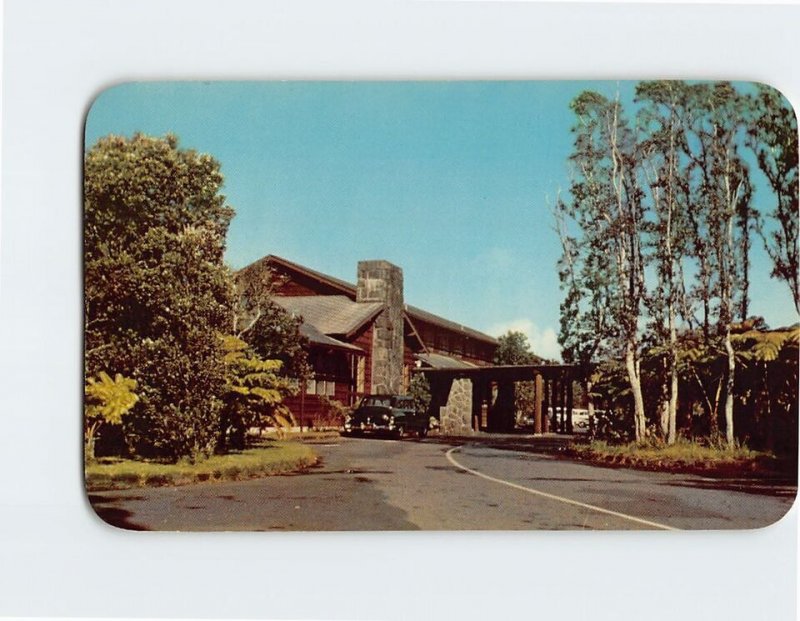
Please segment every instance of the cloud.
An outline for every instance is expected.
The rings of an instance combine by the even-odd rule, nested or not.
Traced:
[[[560,348],[555,330],[549,327],[541,328],[532,321],[524,318],[520,318],[508,322],[493,324],[486,332],[493,336],[498,337],[510,331],[515,331],[520,332],[526,335],[531,346],[532,351],[537,355],[545,358],[559,360],[561,359]]]

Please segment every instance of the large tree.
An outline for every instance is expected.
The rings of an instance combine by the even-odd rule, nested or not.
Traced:
[[[748,210],[752,191],[748,167],[740,154],[746,118],[745,101],[729,82],[695,84],[690,87],[690,103],[697,112],[696,119],[691,128],[689,156],[699,172],[696,208],[704,224],[703,237],[695,242],[705,247],[708,268],[714,279],[714,293],[717,299],[717,335],[726,354],[725,402],[726,439],[729,445],[734,443],[734,424],[733,411],[736,359],[731,340],[732,327],[735,319],[735,297],[742,283],[741,265],[746,264],[741,253],[749,251],[749,244],[742,244],[736,235],[749,235],[749,227],[743,231],[735,225],[742,211]]]
[[[639,441],[645,437],[646,429],[640,370],[640,322],[644,290],[642,191],[637,178],[637,159],[636,138],[625,117],[619,100],[610,100],[594,91],[584,91],[570,105],[576,116],[574,149],[569,159],[575,174],[570,189],[571,200],[560,201],[563,216],[570,219],[577,231],[572,246],[565,249],[565,256],[573,263],[572,272],[584,278],[593,273],[592,279],[602,283],[600,293],[605,298],[607,317],[602,320],[604,332],[601,336],[611,350],[620,353],[624,360],[633,401],[635,438]],[[579,282],[576,290],[567,275],[568,293],[580,295],[589,288]],[[571,311],[579,314],[587,305],[573,302],[569,305]],[[592,343],[583,346],[572,343],[571,347],[592,350]],[[562,344],[568,344],[570,335],[565,334],[562,326]]]
[[[86,376],[121,374],[137,382],[139,401],[122,419],[128,449],[138,455],[174,458],[212,451],[219,426],[219,400],[225,385],[223,354],[218,335],[229,331],[233,300],[232,278],[223,263],[225,236],[233,212],[219,192],[223,181],[217,162],[210,156],[179,148],[176,137],[154,138],[139,134],[132,137],[109,136],[101,139],[86,153],[84,165],[85,355]]]
[[[687,109],[686,89],[684,83],[673,81],[640,82],[636,89],[636,100],[642,104],[638,117],[640,129],[643,133],[640,148],[640,169],[645,181],[649,206],[648,235],[651,258],[657,275],[656,286],[648,293],[647,302],[656,348],[660,353],[662,371],[659,404],[659,420],[663,437],[672,445],[676,439],[678,392],[678,315],[685,306],[684,297],[685,291],[683,261],[689,250],[687,243],[691,229],[688,218],[688,163],[684,155],[686,144],[684,125],[690,115]]]
[[[800,299],[798,253],[798,135],[797,118],[788,101],[776,90],[766,85],[758,85],[757,94],[750,99],[754,117],[749,130],[749,144],[757,156],[759,166],[770,184],[776,199],[775,208],[768,214],[769,230],[762,233],[766,249],[773,263],[772,275],[784,281],[790,289],[796,309],[800,313]]]

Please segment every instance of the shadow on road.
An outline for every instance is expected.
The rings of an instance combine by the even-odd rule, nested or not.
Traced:
[[[125,502],[130,501],[143,500],[143,496],[117,496],[113,498],[108,498],[94,494],[89,494],[88,499],[92,508],[100,519],[112,526],[126,530],[143,531],[148,529],[129,521],[132,514],[130,511],[114,506],[117,502]]]

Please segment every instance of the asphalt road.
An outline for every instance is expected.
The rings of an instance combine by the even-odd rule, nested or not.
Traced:
[[[90,493],[90,500],[97,513],[107,522],[124,528],[146,530],[222,531],[227,530],[367,530],[694,529],[739,529],[765,527],[782,517],[793,503],[797,488],[783,485],[764,485],[742,480],[721,481],[690,475],[678,475],[596,467],[553,456],[495,449],[471,443],[460,447],[429,441],[340,438],[315,446],[322,463],[308,473],[237,482]]]

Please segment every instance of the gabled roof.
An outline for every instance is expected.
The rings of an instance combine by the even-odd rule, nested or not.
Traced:
[[[337,289],[351,300],[355,300],[356,294],[356,286],[343,280],[316,271],[274,255],[268,255],[256,263],[264,262],[268,264],[273,263],[305,275]],[[409,317],[457,332],[474,339],[495,345],[498,343],[497,339],[491,336],[458,323],[446,319],[417,307],[406,305],[405,312]]]
[[[414,319],[447,328],[455,332],[459,332],[474,339],[495,344],[499,343],[496,338],[463,325],[443,318],[434,314],[413,306],[406,305],[406,312]]]
[[[312,325],[321,333],[327,335],[335,335],[350,336],[379,313],[385,307],[381,302],[367,303],[357,303],[342,295],[318,295],[316,296],[276,296],[271,299],[292,315],[303,317],[304,322]]]
[[[356,294],[356,287],[352,284],[345,281],[322,273],[274,255],[268,255],[256,263],[264,262],[268,264],[274,263],[290,269],[299,273],[304,274],[315,280],[319,281],[341,290],[341,292],[353,300],[355,300]]]
[[[304,322],[300,325],[299,330],[301,334],[307,338],[311,343],[330,348],[363,353],[363,350],[356,346],[336,339],[326,335],[321,332],[313,325]]]

